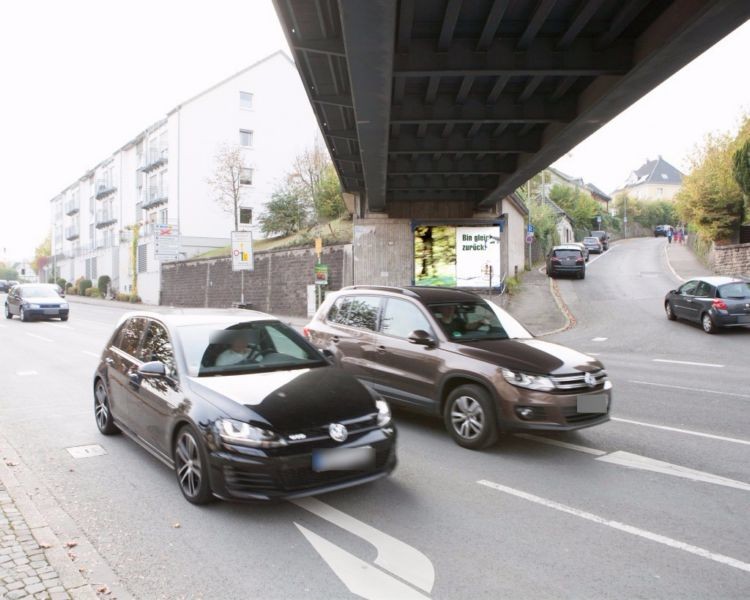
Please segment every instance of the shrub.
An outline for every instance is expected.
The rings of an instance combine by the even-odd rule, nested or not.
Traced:
[[[57,285],[59,285],[63,290],[67,290],[67,289],[70,284],[63,278],[58,278],[56,281]]]
[[[129,302],[132,303],[140,303],[141,301],[140,297],[136,294],[131,294],[129,297]]]
[[[86,295],[86,290],[92,287],[92,281],[89,279],[82,279],[78,284],[78,291],[79,295]]]
[[[85,290],[85,296],[89,297],[93,297],[97,298],[101,296],[100,292],[98,288],[90,287]]]
[[[116,293],[116,300],[122,302],[129,302],[130,300],[130,294],[121,292]]]
[[[98,278],[97,287],[101,297],[105,297],[107,292],[108,287],[111,282],[111,278],[107,275],[103,275]]]

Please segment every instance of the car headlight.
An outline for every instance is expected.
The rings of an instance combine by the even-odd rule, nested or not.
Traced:
[[[247,423],[231,419],[219,419],[216,423],[221,440],[227,444],[248,446],[258,448],[269,448],[285,446],[287,442],[277,434],[267,430],[253,426]]]
[[[387,425],[391,422],[392,418],[391,410],[388,404],[385,400],[379,399],[381,400],[376,400],[376,406],[378,410],[378,414],[377,421],[379,427],[383,427]]]
[[[502,373],[507,382],[518,387],[541,391],[550,391],[556,388],[549,377],[531,374],[526,373],[503,368]]]
[[[32,303],[28,304],[28,307],[32,309],[39,309],[40,307],[40,305],[38,304],[37,304]]]
[[[69,308],[69,304],[66,302],[62,302],[64,303],[60,303],[60,308],[66,309]]]

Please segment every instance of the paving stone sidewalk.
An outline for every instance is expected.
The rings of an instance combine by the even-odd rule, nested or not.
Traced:
[[[32,599],[66,600],[74,598],[66,590],[57,572],[48,562],[45,551],[36,540],[19,510],[4,485],[0,481],[0,598],[9,600]]]

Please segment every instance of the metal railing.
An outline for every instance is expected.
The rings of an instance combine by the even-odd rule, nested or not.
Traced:
[[[139,171],[146,172],[153,170],[168,162],[168,148],[151,148],[142,155],[138,169]]]
[[[65,205],[64,211],[66,215],[72,215],[80,211],[80,204],[79,200],[75,199],[68,202]]]

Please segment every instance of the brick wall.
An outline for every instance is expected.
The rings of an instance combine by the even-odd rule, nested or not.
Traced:
[[[314,268],[316,257],[313,248],[255,253],[253,272],[232,272],[230,258],[190,260],[163,264],[161,268],[161,293],[160,304],[170,306],[226,308],[240,301],[244,289],[244,301],[251,304],[254,309],[281,315],[296,316],[305,316],[307,312],[307,286],[314,283]],[[329,279],[328,290],[335,290],[351,283],[351,245],[324,247],[321,261],[329,266]]]
[[[725,246],[714,246],[710,255],[710,259],[712,270],[717,274],[721,275],[750,277],[750,244],[736,244]]]

